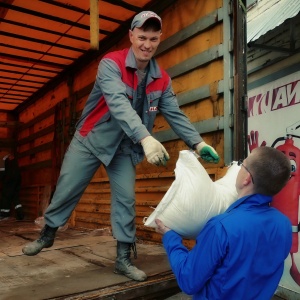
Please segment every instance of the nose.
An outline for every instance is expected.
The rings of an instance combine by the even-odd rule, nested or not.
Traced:
[[[144,46],[146,48],[150,48],[151,46],[151,41],[147,39],[146,41],[145,39]]]

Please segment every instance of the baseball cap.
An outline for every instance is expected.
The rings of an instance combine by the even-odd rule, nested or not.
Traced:
[[[131,24],[131,29],[132,31],[135,27],[139,28],[142,27],[145,22],[150,19],[156,19],[159,23],[161,28],[162,26],[162,22],[160,17],[155,13],[151,11],[143,11],[141,12],[135,16]]]

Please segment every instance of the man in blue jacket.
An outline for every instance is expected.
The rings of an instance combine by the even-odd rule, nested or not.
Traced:
[[[193,299],[217,299],[221,300],[236,299],[266,300],[272,298],[282,275],[284,266],[284,261],[290,251],[292,240],[292,228],[289,219],[279,211],[269,205],[272,200],[272,196],[279,192],[289,180],[291,173],[291,165],[289,160],[282,152],[270,147],[258,147],[242,163],[236,181],[236,186],[238,194],[238,200],[229,207],[224,213],[212,218],[205,226],[196,239],[196,244],[190,251],[182,245],[182,238],[175,232],[163,224],[160,220],[156,219],[157,231],[163,234],[163,242],[173,271],[180,287],[186,294],[194,295]]]
[[[36,255],[44,248],[52,247],[57,228],[64,225],[68,220],[85,189],[101,164],[105,167],[110,181],[111,195],[111,222],[113,235],[117,241],[117,257],[115,267],[115,272],[121,274],[138,281],[146,280],[146,274],[131,263],[130,256],[131,248],[135,250],[135,181],[136,173],[135,166],[142,161],[145,155],[149,163],[159,166],[165,165],[170,156],[162,144],[151,136],[152,129],[158,111],[164,116],[174,131],[190,148],[195,149],[204,160],[215,163],[219,162],[219,156],[213,148],[205,143],[188,119],[180,109],[171,85],[171,80],[167,73],[159,67],[153,56],[160,42],[162,25],[161,18],[153,12],[145,11],[136,15],[133,20],[129,32],[129,38],[132,45],[129,49],[108,53],[100,61],[95,83],[83,110],[82,115],[77,124],[75,134],[65,155],[55,192],[51,202],[45,213],[46,224],[41,233],[40,238],[24,247],[22,252],[27,255]]]

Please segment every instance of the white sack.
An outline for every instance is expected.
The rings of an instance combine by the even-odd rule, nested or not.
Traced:
[[[213,182],[202,165],[191,150],[184,150],[179,152],[179,158],[177,161],[175,171],[175,179],[163,198],[150,216],[145,218],[144,225],[151,227],[157,227],[155,223],[155,219],[159,219],[167,226],[186,238],[195,238],[199,233],[207,221],[212,217],[224,212],[233,202],[237,200],[237,194],[235,186],[236,177],[240,168],[237,164],[237,162],[233,162],[222,179]]]

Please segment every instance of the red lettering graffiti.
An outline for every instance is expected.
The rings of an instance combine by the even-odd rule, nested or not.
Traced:
[[[253,96],[249,97],[248,102],[248,117],[251,117],[259,115],[280,109],[290,106],[295,105],[300,103],[300,80],[295,81],[282,86],[276,87]]]

